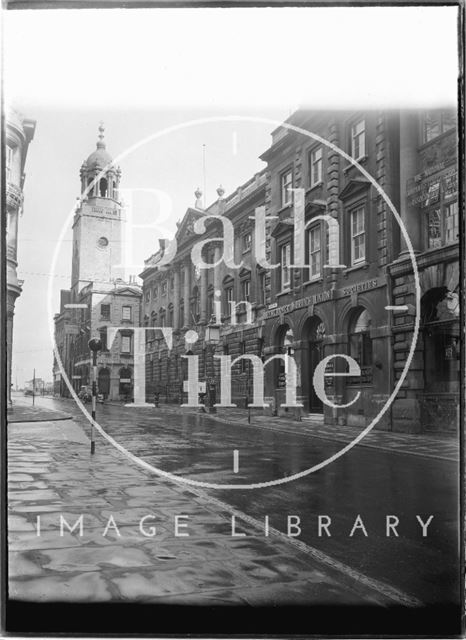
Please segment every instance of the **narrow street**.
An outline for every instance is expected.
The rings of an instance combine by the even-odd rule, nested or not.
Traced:
[[[392,586],[425,604],[446,604],[457,600],[459,586],[456,580],[457,534],[457,462],[390,453],[358,445],[326,467],[301,479],[264,488],[234,490],[202,488],[203,492],[261,523],[268,515],[270,526],[287,534],[287,516],[299,516],[299,541],[372,578]],[[128,408],[112,405],[98,405],[97,421],[118,443],[143,460],[156,467],[188,479],[218,484],[240,484],[264,482],[286,477],[310,467],[338,451],[343,444],[298,434],[299,422],[291,434],[240,424],[227,425],[206,415],[192,415],[151,408]],[[90,434],[89,424],[72,400],[36,399],[40,406],[67,412]],[[208,530],[208,526],[194,512],[189,519],[192,531]],[[398,518],[397,534],[386,535],[386,518],[389,514]],[[328,529],[318,536],[318,515],[328,515]],[[154,491],[154,499],[147,495],[147,508],[157,513],[158,504]],[[359,525],[350,537],[358,514],[363,522],[367,536]],[[424,538],[417,514],[425,524],[433,516]],[[233,450],[238,450],[238,473],[233,470]],[[96,449],[104,444],[101,436],[96,434]],[[296,538],[288,537],[290,546]]]

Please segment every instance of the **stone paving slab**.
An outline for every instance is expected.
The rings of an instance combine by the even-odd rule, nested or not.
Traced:
[[[134,467],[107,443],[101,441],[95,455],[91,457],[87,437],[76,438],[78,425],[67,420],[63,431],[54,431],[48,422],[24,433],[18,424],[8,426],[10,495],[8,529],[9,551],[9,596],[33,602],[63,601],[68,602],[173,602],[187,604],[239,603],[255,605],[297,601],[309,604],[327,602],[389,605],[394,601],[387,593],[360,581],[357,577],[309,556],[280,538],[262,538],[252,524],[240,523],[237,530],[248,534],[245,538],[231,538],[230,513],[223,512],[218,505],[180,485],[172,483]],[[175,517],[180,514],[190,516],[189,537],[175,537]],[[143,535],[137,523],[146,515],[152,516],[144,527],[157,526],[154,535]],[[28,489],[14,486],[19,482],[28,482]],[[60,516],[68,522],[60,531]],[[82,513],[83,531],[78,521]],[[40,536],[36,527],[40,517]]]
[[[18,403],[15,401],[12,408],[8,409],[7,420],[8,423],[36,422],[51,421],[71,420],[71,415],[60,411],[49,409],[36,405],[32,406],[32,404],[28,406],[22,402]]]

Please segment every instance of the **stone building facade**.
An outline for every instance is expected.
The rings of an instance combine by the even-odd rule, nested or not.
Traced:
[[[426,113],[397,111],[319,112],[299,110],[273,132],[271,146],[261,156],[266,168],[225,200],[220,189],[218,201],[204,212],[200,206],[188,210],[177,230],[177,255],[171,263],[162,265],[165,247],[148,259],[143,274],[143,316],[146,327],[174,326],[174,346],[170,351],[158,329],[147,334],[146,386],[148,400],[156,390],[164,400],[182,403],[187,370],[181,355],[199,355],[200,380],[206,381],[206,405],[219,401],[219,369],[213,355],[259,355],[263,362],[282,353],[292,356],[297,366],[297,398],[300,408],[284,407],[287,367],[282,358],[273,358],[265,367],[265,411],[363,428],[375,421],[378,429],[415,432],[456,429],[459,386],[458,246],[457,129],[454,113],[447,110]],[[223,235],[215,220],[206,220],[205,232],[194,233],[197,219],[220,212],[231,220],[235,230],[234,255],[237,262],[244,257],[244,268],[229,271],[222,262],[217,268],[196,272],[189,255],[197,242]],[[412,345],[416,314],[413,264],[392,206],[398,211],[413,246],[421,281],[422,308],[421,331],[408,371],[405,364]],[[239,407],[252,399],[251,363],[244,359],[233,366],[232,399]],[[260,266],[254,251],[256,231],[252,217],[259,206],[265,213],[265,254],[269,267]],[[222,308],[219,341],[208,340],[211,315],[218,299]],[[232,322],[229,303],[246,299],[252,303],[253,317],[247,318],[239,306]],[[215,264],[223,249],[212,242],[206,244],[206,260]],[[348,375],[347,355],[359,365],[358,375]],[[324,394],[316,392],[315,376],[324,372]],[[393,392],[402,374],[406,377],[393,402]],[[192,343],[185,339],[195,329],[198,339]],[[324,369],[318,366],[329,357]]]
[[[391,317],[385,309],[389,299],[386,272],[387,265],[399,255],[399,231],[387,211],[387,205],[373,183],[348,158],[353,158],[384,190],[396,207],[399,203],[398,175],[399,127],[397,114],[372,111],[323,113],[301,111],[294,114],[272,134],[272,145],[261,157],[267,164],[266,214],[271,217],[268,250],[271,262],[282,265],[268,274],[272,302],[263,316],[266,355],[288,352],[293,355],[298,367],[298,398],[304,407],[300,410],[283,408],[285,373],[283,364],[277,360],[266,374],[266,394],[279,413],[309,414],[328,423],[343,423],[361,427],[369,425],[391,394]],[[361,375],[356,377],[325,375],[325,393],[328,403],[315,390],[314,375],[320,362],[336,353],[350,355],[360,365]],[[303,242],[307,268],[293,268],[297,240],[293,225],[296,207],[290,188],[302,190],[305,228]],[[342,358],[333,358],[325,369],[326,373],[346,373],[348,365]],[[329,218],[338,223],[338,238],[331,237]],[[390,417],[385,414],[378,423],[378,428],[389,428]],[[339,265],[331,267],[330,254],[337,251]],[[307,130],[320,137],[308,137]],[[329,403],[348,407],[333,408]]]
[[[72,384],[75,391],[91,382],[91,357],[88,346],[89,339],[96,337],[101,339],[104,348],[98,355],[98,390],[106,398],[114,400],[132,399],[134,384],[134,327],[140,327],[141,289],[131,275],[126,283],[121,276],[123,229],[124,221],[118,191],[121,173],[106,150],[101,125],[97,148],[82,165],[80,174],[81,182],[81,196],[75,212],[73,223],[73,246],[71,288],[61,292],[60,312],[55,316],[55,338],[57,349],[68,379]],[[54,380],[55,392],[67,396],[69,392],[55,356],[54,365]],[[109,327],[121,327],[111,344],[107,337]]]
[[[402,113],[400,121],[400,195],[401,215],[409,234],[416,257],[419,274],[421,305],[420,329],[415,352],[408,375],[393,404],[393,423],[398,430],[455,433],[459,422],[460,390],[460,343],[461,335],[459,249],[460,223],[459,211],[461,206],[458,185],[458,135],[455,110],[438,109],[417,113]],[[416,291],[415,282],[405,245],[397,259],[388,266],[392,305],[414,305]],[[413,336],[413,316],[401,313],[395,317],[392,329],[393,341],[393,375],[396,380],[407,356],[407,351]]]
[[[13,320],[16,301],[21,294],[23,282],[17,278],[17,256],[19,219],[23,211],[23,191],[25,179],[25,166],[29,145],[33,138],[36,125],[35,121],[23,117],[19,112],[11,108],[6,111],[4,132],[5,138],[5,187],[6,223],[6,285],[7,293],[6,308],[7,332],[6,336],[7,348],[7,374],[6,378],[7,400],[8,406],[11,406],[11,378],[13,331]]]
[[[190,354],[199,356],[199,381],[206,383],[207,404],[214,405],[214,396],[218,398],[219,372],[215,354],[229,354],[233,358],[244,353],[260,355],[262,342],[259,316],[265,305],[265,270],[257,268],[254,258],[254,221],[249,218],[254,215],[255,208],[264,204],[266,182],[264,173],[259,173],[225,199],[223,188],[218,188],[219,200],[204,211],[201,206],[201,192],[196,192],[196,207],[188,208],[178,227],[176,235],[177,247],[176,257],[170,264],[158,266],[164,253],[163,248],[145,261],[145,267],[140,276],[143,281],[143,324],[148,327],[174,327],[173,349],[169,350],[160,330],[147,332],[146,381],[147,397],[150,401],[156,391],[164,400],[182,403],[185,398],[183,382],[187,379],[187,365],[182,356]],[[201,236],[194,232],[195,222],[207,216],[220,213],[231,221],[235,232],[233,255],[236,264],[243,263],[241,269],[229,269],[223,262],[216,267],[198,270],[194,266],[191,253],[195,244],[210,238],[222,237],[222,231],[215,219],[206,217],[206,230]],[[233,398],[239,406],[244,405],[252,383],[251,372],[248,363],[233,366],[232,381]],[[204,260],[211,264],[218,263],[224,251],[222,243],[211,240],[205,245]],[[213,320],[221,325],[219,342],[213,343],[206,339],[206,330]],[[186,339],[187,332],[196,330],[198,338],[194,343]]]

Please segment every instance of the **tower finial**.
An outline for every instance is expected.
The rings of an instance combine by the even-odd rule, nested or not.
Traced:
[[[103,121],[100,121],[98,131],[99,129],[99,133],[98,137],[99,139],[97,143],[97,148],[100,148],[105,149],[104,135],[105,129]]]

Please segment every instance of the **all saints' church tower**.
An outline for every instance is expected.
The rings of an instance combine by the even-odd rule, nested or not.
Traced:
[[[84,161],[80,169],[81,191],[80,203],[75,213],[73,224],[72,280],[71,285],[73,300],[77,297],[82,289],[91,282],[96,284],[113,282],[124,271],[119,267],[122,263],[122,212],[119,197],[119,188],[121,169],[113,165],[113,159],[107,151],[104,139],[104,127],[101,123],[95,151]]]

